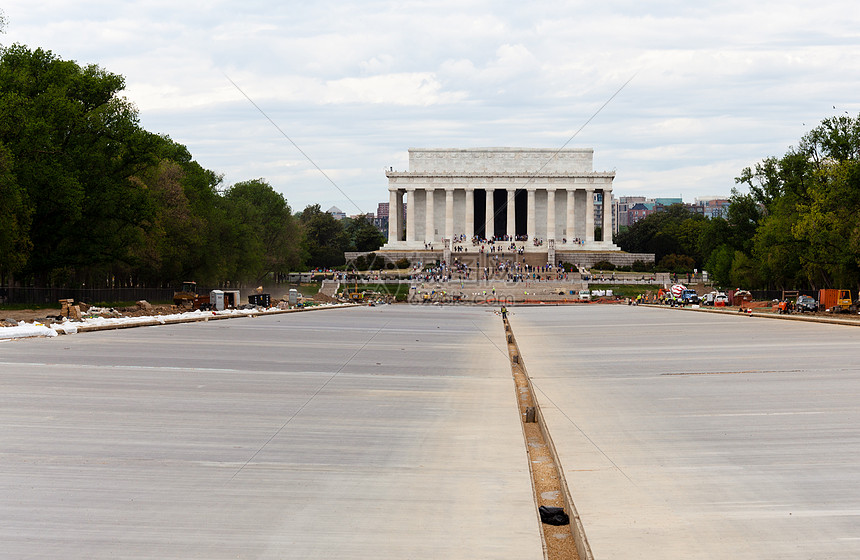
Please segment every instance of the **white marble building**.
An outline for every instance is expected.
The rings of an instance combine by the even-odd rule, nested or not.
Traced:
[[[450,240],[465,236],[467,244],[474,238],[518,239],[526,251],[569,250],[618,251],[611,241],[595,241],[595,225],[605,232],[612,232],[612,211],[602,212],[604,224],[594,224],[594,194],[601,193],[601,199],[610,205],[614,172],[596,172],[592,170],[593,149],[474,148],[470,149],[435,149],[411,148],[409,152],[409,171],[386,171],[389,181],[390,207],[399,210],[390,214],[388,243],[381,249],[395,251],[423,250],[430,245],[451,247]],[[406,224],[400,220],[405,196],[407,204]]]

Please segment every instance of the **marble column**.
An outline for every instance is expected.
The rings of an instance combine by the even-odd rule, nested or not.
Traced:
[[[590,243],[594,241],[594,188],[586,188],[586,215],[585,217],[586,221],[585,243]]]
[[[415,234],[416,230],[415,223],[415,188],[407,188],[407,206],[406,213],[407,211],[406,224],[406,241],[407,243],[415,241]]]
[[[513,239],[515,235],[515,188],[507,188],[507,198],[506,205],[507,209],[506,228],[506,232],[510,239]]]
[[[485,238],[488,239],[492,238],[494,234],[494,218],[493,189],[489,188],[486,188],[486,199],[485,222]]]
[[[400,216],[398,213],[398,201],[399,191],[395,189],[389,191],[390,198],[389,203],[388,243],[391,244],[399,241],[400,223]]]
[[[405,230],[406,228],[404,212],[404,202],[403,197],[405,193],[405,189],[398,189],[396,201],[397,202],[396,211],[398,223],[397,240],[400,241],[405,239]]]
[[[567,189],[567,203],[566,208],[567,212],[566,225],[566,236],[568,243],[572,243],[576,235],[575,222],[575,189]]]
[[[465,234],[467,238],[467,241],[475,235],[474,229],[474,189],[468,187],[465,192],[466,197],[465,210]]]
[[[527,234],[529,241],[533,241],[536,236],[535,225],[536,219],[535,198],[535,188],[527,188]]]
[[[555,195],[555,189],[547,189],[547,242],[555,239],[556,231],[556,222],[555,218],[556,214]]]
[[[425,214],[426,218],[425,223],[425,232],[424,243],[433,243],[435,235],[434,197],[434,189],[425,189],[426,201],[426,207]]]
[[[612,193],[611,189],[603,189],[603,224],[602,228],[603,236],[603,241],[607,243],[612,243],[613,239],[612,214],[612,205],[611,201]]]
[[[454,237],[454,193],[453,188],[445,188],[446,202],[445,227],[445,238],[449,240],[449,244]]]

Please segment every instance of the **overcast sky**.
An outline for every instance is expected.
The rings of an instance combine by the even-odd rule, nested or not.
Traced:
[[[681,196],[688,202],[697,196],[728,195],[742,169],[770,155],[781,155],[826,116],[857,113],[860,102],[860,11],[852,1],[715,2],[579,1],[383,1],[245,2],[16,0],[0,4],[8,23],[0,42],[47,48],[63,59],[97,65],[127,78],[126,96],[138,106],[142,126],[186,145],[198,163],[223,175],[225,184],[262,177],[284,194],[295,211],[309,204],[336,205],[348,213],[375,211],[377,202],[388,200],[384,168],[407,169],[409,147],[513,147],[560,148],[633,75],[633,79],[567,146],[595,148],[595,171],[615,170],[614,195]],[[342,194],[230,83],[228,76],[347,194]]]

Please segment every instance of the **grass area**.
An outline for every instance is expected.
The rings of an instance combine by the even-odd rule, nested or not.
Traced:
[[[358,291],[373,291],[391,296],[394,296],[396,301],[405,301],[409,293],[410,285],[408,284],[358,284]],[[347,283],[342,283],[339,290],[341,294],[346,289],[351,290],[355,288],[355,285]]]
[[[600,284],[589,284],[589,289],[594,290],[605,290],[610,289],[613,291],[613,295],[626,298],[634,298],[640,294],[644,294],[648,292],[656,293],[660,286],[655,284],[620,284],[602,283]]]

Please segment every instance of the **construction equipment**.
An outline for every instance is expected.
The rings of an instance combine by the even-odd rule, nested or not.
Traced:
[[[835,313],[847,312],[853,309],[853,302],[850,290],[836,289],[823,289],[819,291],[819,308]]]
[[[190,281],[182,283],[182,288],[178,291],[174,292],[173,301],[175,306],[186,309],[208,309],[210,305],[210,298],[208,295],[204,296],[198,294],[196,282]]]
[[[355,302],[360,302],[364,300],[364,293],[360,291],[356,287],[353,289],[347,288],[342,291],[342,297],[350,301]]]

